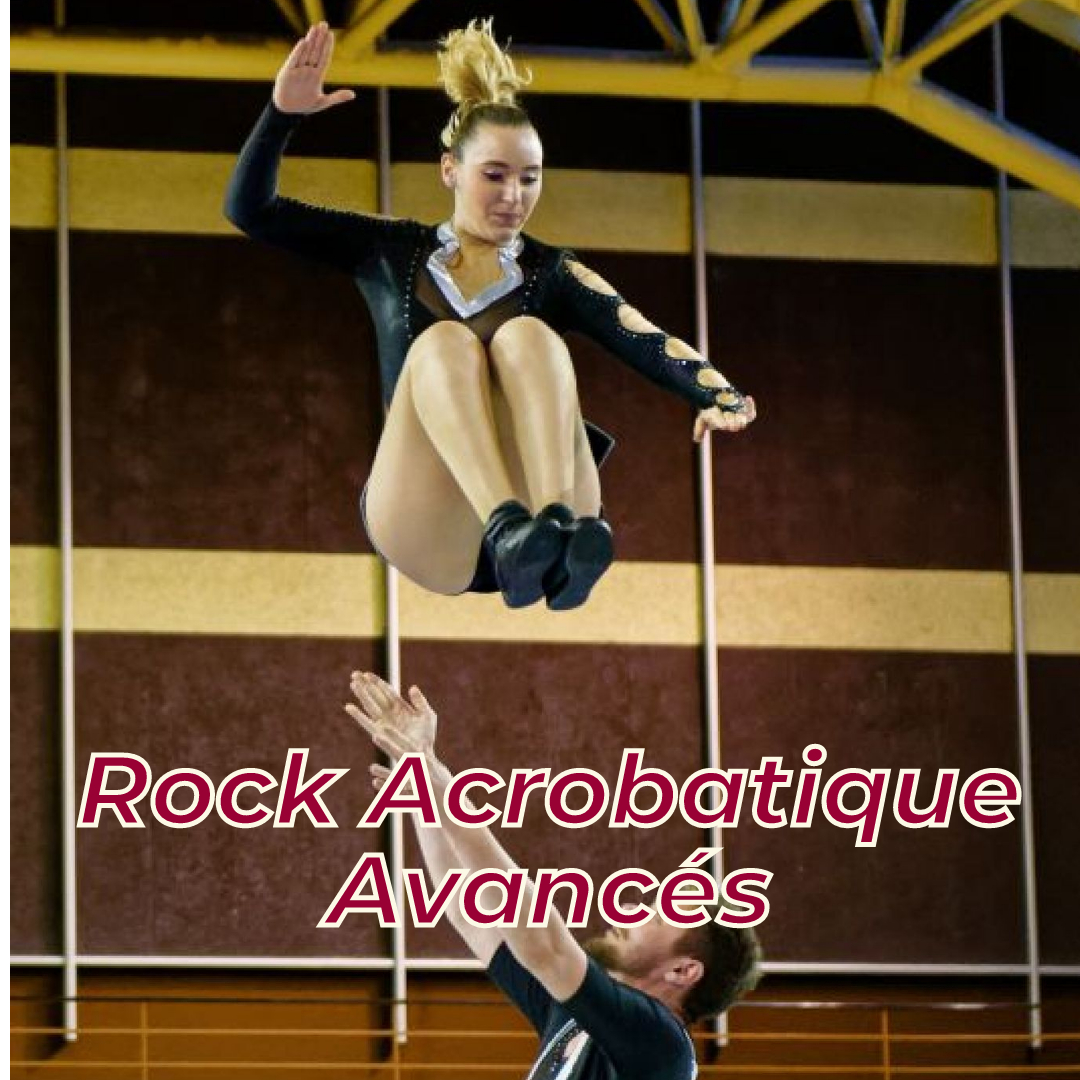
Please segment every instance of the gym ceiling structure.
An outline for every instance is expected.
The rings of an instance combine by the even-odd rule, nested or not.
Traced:
[[[309,746],[311,766],[365,771],[371,754],[337,726],[348,671],[363,666],[422,685],[441,710],[446,757],[457,766],[595,768],[613,783],[624,746],[680,779],[703,767],[737,768],[821,742],[835,767],[1010,768],[1026,796],[1009,829],[902,830],[887,819],[872,851],[838,828],[725,830],[723,864],[773,870],[765,983],[720,1029],[697,1032],[704,1075],[1080,1075],[1079,816],[1076,812],[1080,646],[1080,0],[496,0],[482,9],[456,0],[71,0],[12,4],[12,1075],[291,1076],[525,1071],[534,1043],[445,929],[382,931],[367,917],[332,933],[315,925],[365,844],[399,867],[420,865],[407,829],[355,833],[368,793],[343,781],[339,830],[231,830],[212,820],[188,831],[72,828],[90,752],[138,752],[159,772],[189,764],[218,779],[246,764],[280,774],[288,747]],[[585,413],[620,440],[602,478],[619,561],[586,609],[563,621],[432,596],[384,571],[355,520],[356,492],[370,468],[382,416],[373,331],[351,283],[240,239],[219,211],[231,164],[294,37],[324,17],[339,35],[330,84],[355,87],[358,101],[304,122],[282,170],[285,191],[310,201],[439,221],[448,209],[433,167],[447,106],[435,87],[434,41],[450,29],[487,14],[534,77],[526,102],[546,146],[545,192],[529,232],[575,250],[653,320],[696,344],[760,402],[762,417],[745,438],[694,448],[684,408],[583,341],[572,344]],[[668,871],[704,837],[681,820],[655,830],[558,830],[541,818],[512,842],[521,865]]]

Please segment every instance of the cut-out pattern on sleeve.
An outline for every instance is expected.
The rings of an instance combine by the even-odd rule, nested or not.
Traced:
[[[726,411],[739,411],[743,398],[706,358],[684,341],[666,333],[620,296],[616,289],[595,272],[570,255],[564,259],[564,309],[568,326],[592,338],[652,381],[683,396],[700,409],[718,405]]]

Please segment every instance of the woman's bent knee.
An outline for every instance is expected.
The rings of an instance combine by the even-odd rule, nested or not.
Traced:
[[[447,380],[460,381],[472,386],[488,366],[488,355],[478,337],[464,324],[445,321],[433,325],[418,336],[406,356],[406,367],[412,378],[428,379],[433,377],[440,385]]]
[[[493,355],[509,346],[520,345],[532,349],[543,347],[565,352],[566,348],[562,338],[543,321],[535,316],[523,315],[509,319],[497,329],[491,340],[491,346]]]
[[[530,316],[519,316],[504,323],[496,332],[491,342],[490,351],[492,365],[505,379],[533,378],[542,370],[550,377],[555,377],[569,388],[575,384],[572,359],[563,339],[541,320]]]
[[[482,344],[476,334],[465,324],[451,320],[443,320],[433,324],[418,335],[410,349],[410,353],[432,349],[463,349],[471,351],[482,348]]]

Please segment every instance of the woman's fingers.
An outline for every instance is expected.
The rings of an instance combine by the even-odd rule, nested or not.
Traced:
[[[302,59],[303,52],[307,39],[304,37],[297,41],[289,55],[285,65],[289,68],[296,68],[300,66]]]
[[[333,53],[334,43],[334,36],[325,22],[319,24],[320,32],[317,42],[316,64],[321,73],[328,68]]]
[[[312,60],[312,56],[317,26],[312,25],[300,42],[300,48],[297,66],[302,68],[311,66]]]
[[[355,94],[351,89],[343,88],[324,96],[321,101],[319,108],[323,109],[348,102],[354,100]]]

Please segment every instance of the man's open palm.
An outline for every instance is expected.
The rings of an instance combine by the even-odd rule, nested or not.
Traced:
[[[385,681],[370,672],[353,672],[351,679],[351,688],[357,704],[349,703],[345,709],[370,734],[380,733],[384,739],[388,737],[395,746],[422,753],[429,757],[433,752],[437,726],[437,715],[418,688],[410,687],[407,700]]]

